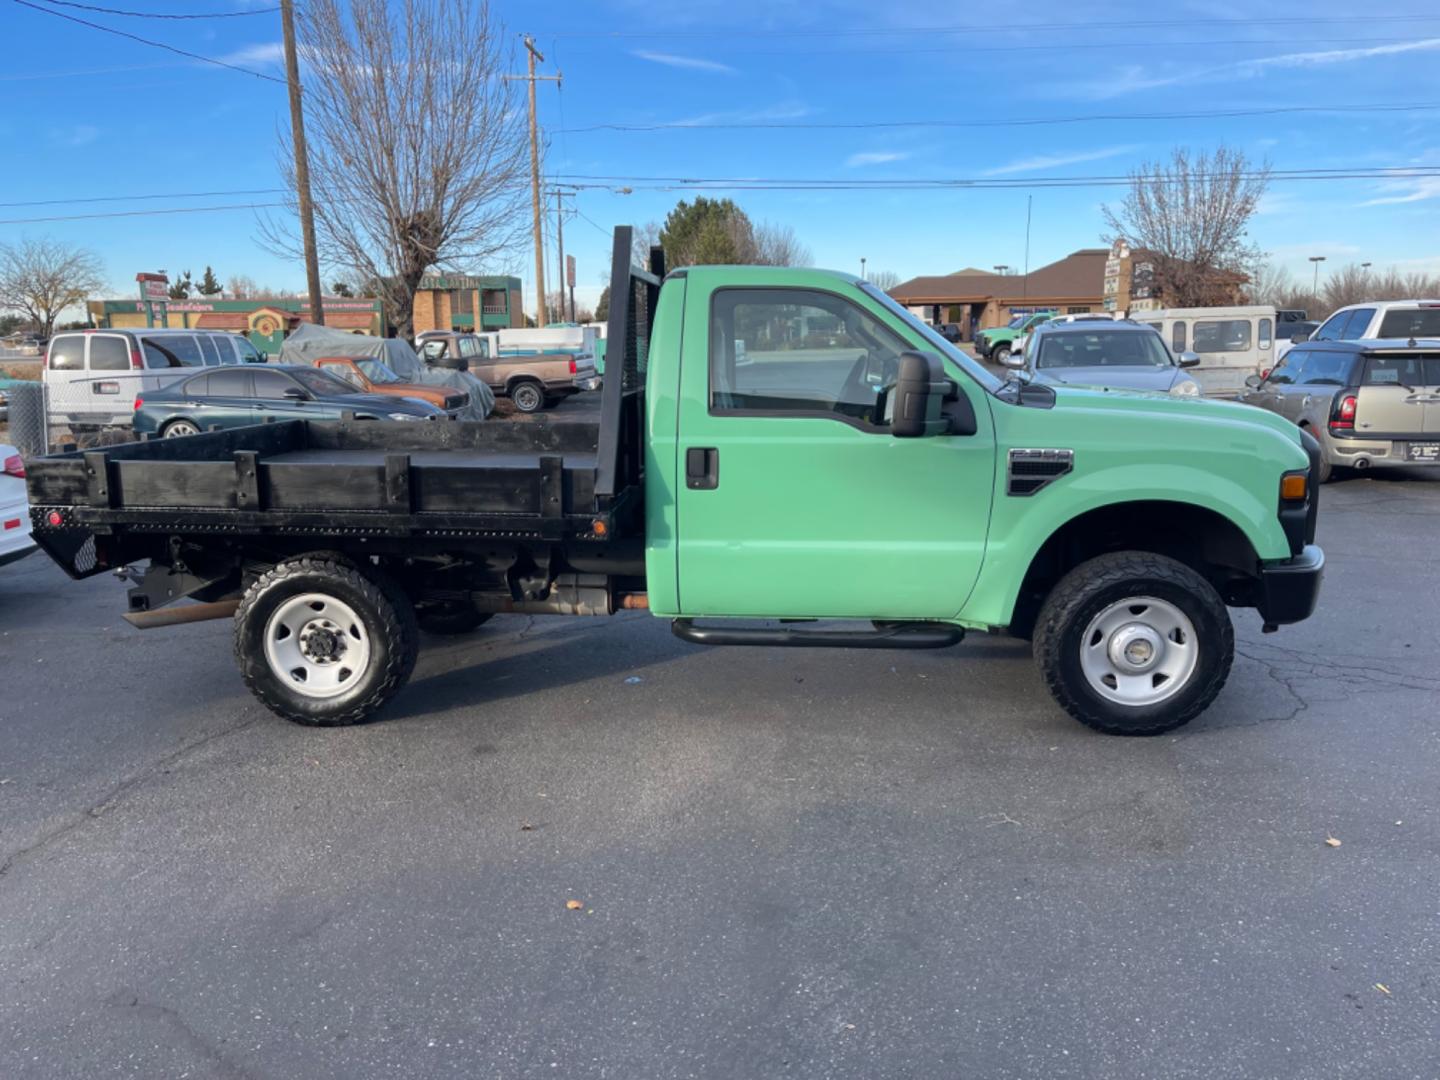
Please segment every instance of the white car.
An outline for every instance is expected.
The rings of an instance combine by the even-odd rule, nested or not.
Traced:
[[[23,459],[13,446],[0,444],[0,565],[15,561],[34,551],[36,546],[31,536],[31,528]]]
[[[1440,300],[1426,299],[1371,302],[1351,305],[1334,312],[1315,332],[1311,339],[1316,341],[1339,340],[1436,338],[1440,336]]]

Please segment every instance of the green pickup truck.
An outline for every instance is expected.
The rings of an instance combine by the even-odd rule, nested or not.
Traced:
[[[930,648],[956,645],[967,631],[1006,631],[1031,641],[1043,679],[1058,703],[1079,721],[1110,734],[1154,734],[1190,721],[1214,700],[1230,670],[1234,640],[1227,606],[1256,609],[1266,631],[1311,615],[1325,561],[1315,544],[1317,447],[1282,417],[1230,403],[999,380],[875,288],[847,274],[772,267],[692,267],[666,275],[657,249],[647,270],[631,266],[631,229],[616,230],[608,336],[613,348],[597,421],[419,425],[292,421],[54,456],[31,464],[29,483],[36,540],[75,578],[114,569],[130,580],[128,620],[142,627],[233,615],[242,679],[275,712],[306,725],[363,721],[400,689],[414,667],[421,631],[470,632],[496,612],[596,615],[647,608],[696,645]]]
[[[1004,326],[991,328],[978,333],[974,343],[975,351],[980,358],[1003,366],[1010,354],[1017,339],[1028,334],[1036,327],[1052,319],[1057,314],[1053,311],[1043,311],[1016,315]]]

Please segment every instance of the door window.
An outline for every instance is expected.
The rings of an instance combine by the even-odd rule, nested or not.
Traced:
[[[89,366],[92,371],[111,371],[126,370],[130,369],[129,345],[126,339],[116,336],[97,335],[91,338]]]
[[[1353,311],[1344,326],[1340,336],[1340,340],[1358,340],[1367,336],[1367,331],[1374,314],[1374,308],[1362,308]]]
[[[50,369],[58,371],[83,370],[84,366],[85,336],[76,334],[56,336],[50,343],[48,365]]]
[[[459,355],[467,358],[479,356],[479,351],[476,347],[476,339],[468,337],[463,337],[458,339]]]
[[[205,334],[197,336],[201,348],[204,362],[208,366],[215,366],[228,361],[230,357],[226,356],[223,361],[216,342],[212,336]]]
[[[263,359],[256,348],[245,337],[237,335],[234,339],[234,343],[242,363],[262,363]]]
[[[421,354],[422,358],[428,361],[436,361],[444,357],[446,350],[446,342],[442,340],[431,340],[423,343],[421,350]]]
[[[730,289],[717,291],[713,298],[710,346],[711,412],[721,414],[728,412],[842,416],[872,421],[879,389],[893,380],[898,355],[908,348],[894,332],[845,298],[818,291],[783,289]]]
[[[1172,351],[1178,355],[1187,350],[1187,324],[1177,319],[1172,326]]]
[[[296,385],[285,375],[279,372],[269,371],[254,371],[253,376],[253,396],[271,400],[284,398],[286,390],[292,388]]]
[[[252,396],[250,372],[240,369],[228,369],[214,372],[204,377],[209,386],[204,392],[213,397],[233,397],[242,398]]]
[[[1193,352],[1201,353],[1245,351],[1251,347],[1252,334],[1250,321],[1246,319],[1233,319],[1231,320],[1204,320],[1196,322],[1194,330]]]
[[[141,339],[146,367],[151,369],[160,368],[185,366],[179,358],[157,340],[148,339]]]
[[[193,335],[166,335],[161,339],[164,346],[168,351],[176,356],[184,366],[203,366],[205,362],[203,355]]]
[[[1352,312],[1346,311],[1341,311],[1330,317],[1314,334],[1314,340],[1340,340]]]
[[[209,396],[209,375],[202,375],[186,380],[183,385],[183,393],[189,397],[202,397]]]
[[[1306,352],[1293,348],[1276,366],[1271,372],[1266,380],[1267,385],[1289,385],[1295,381],[1295,374],[1305,363]]]
[[[342,380],[351,386],[362,391],[366,388],[358,372],[347,363],[325,363],[320,366],[324,372]]]
[[[1273,327],[1272,320],[1267,317],[1259,319],[1258,347],[1263,350],[1267,350],[1272,347],[1273,339]]]
[[[1308,358],[1303,371],[1303,377],[1297,374],[1296,381],[1306,385],[1344,386],[1348,384],[1354,355],[1350,352],[1312,350],[1308,354]]]

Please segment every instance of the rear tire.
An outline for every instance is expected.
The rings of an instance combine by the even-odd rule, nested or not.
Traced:
[[[181,419],[169,422],[161,428],[160,435],[165,438],[181,437],[200,433],[199,426],[188,420]]]
[[[401,589],[383,576],[368,575],[340,556],[322,553],[296,557],[277,564],[249,587],[235,615],[235,652],[243,680],[255,696],[272,711],[296,723],[314,726],[341,726],[364,722],[403,687],[413,670],[419,647],[414,609]]]
[[[1221,691],[1231,669],[1234,647],[1233,629],[1223,600],[1207,580],[1191,568],[1169,557],[1146,552],[1118,552],[1097,557],[1073,569],[1056,585],[1042,607],[1034,632],[1034,653],[1046,683],[1057,703],[1081,723],[1107,734],[1143,736],[1159,734],[1179,727],[1204,711]]]
[[[509,392],[513,404],[517,411],[524,413],[533,413],[541,410],[545,404],[545,397],[543,389],[538,383],[528,380],[514,384]]]

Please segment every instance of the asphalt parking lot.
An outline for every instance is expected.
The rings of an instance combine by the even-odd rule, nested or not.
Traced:
[[[0,571],[0,1076],[21,1077],[1237,1077],[1435,1078],[1440,1051],[1440,553],[1440,477],[1370,477],[1326,487],[1319,534],[1331,560],[1320,611],[1311,622],[1263,637],[1254,613],[1236,613],[1239,655],[1228,685],[1209,714],[1171,736],[1135,741],[1097,736],[1064,716],[1043,691],[1023,642],[982,636],[934,654],[694,648],[643,612],[606,620],[499,618],[469,640],[430,640],[411,688],[372,726],[317,732],[279,721],[253,702],[234,671],[226,622],[137,633],[119,621],[124,586],[106,576],[75,584],[39,555]]]

